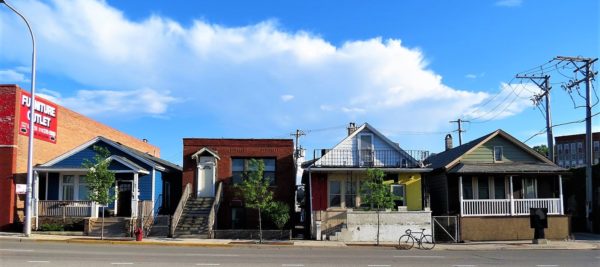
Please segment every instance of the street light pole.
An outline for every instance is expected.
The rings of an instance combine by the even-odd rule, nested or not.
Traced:
[[[27,173],[25,209],[25,220],[23,232],[26,237],[29,237],[31,233],[32,207],[32,195],[33,173],[33,161],[34,121],[35,97],[36,67],[36,50],[35,37],[30,25],[26,18],[4,0],[0,0],[0,3],[5,5],[20,17],[25,23],[30,33],[32,41],[32,59],[31,82],[31,100],[29,110],[29,131],[28,150]]]

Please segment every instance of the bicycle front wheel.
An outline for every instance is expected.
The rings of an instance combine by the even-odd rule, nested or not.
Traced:
[[[398,249],[406,249],[406,250],[410,249],[414,246],[414,242],[415,242],[414,238],[409,235],[402,235],[399,239],[399,244]]]
[[[435,244],[432,235],[424,235],[420,240],[420,242],[419,243],[422,249],[429,250],[433,249],[435,246]]]

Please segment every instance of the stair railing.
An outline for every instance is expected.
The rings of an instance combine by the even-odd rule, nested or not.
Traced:
[[[179,202],[177,208],[174,213],[171,220],[170,231],[170,237],[174,237],[175,231],[177,227],[179,221],[182,215],[186,203],[190,197],[192,192],[191,191],[191,185],[192,184],[188,183],[185,188],[182,194]]]
[[[216,217],[221,201],[223,195],[222,182],[219,182],[217,186],[217,191],[215,195],[215,198],[210,211],[208,219],[208,234],[209,238],[214,239],[215,237],[214,230],[216,227]]]

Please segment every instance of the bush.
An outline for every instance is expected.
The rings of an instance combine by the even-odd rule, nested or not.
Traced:
[[[268,211],[268,215],[271,219],[278,229],[282,229],[289,220],[290,219],[289,208],[287,204],[283,202],[278,201],[274,203],[273,204]]]
[[[64,231],[64,226],[60,224],[52,224],[46,223],[41,225],[41,231]]]

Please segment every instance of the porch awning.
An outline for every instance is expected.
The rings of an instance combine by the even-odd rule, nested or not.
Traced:
[[[468,164],[460,163],[450,170],[449,169],[449,173],[469,174],[482,173],[489,173],[491,174],[496,173],[500,174],[513,173],[530,173],[561,174],[568,173],[568,170],[551,164],[535,163],[493,163],[485,164],[481,163],[477,164]]]

